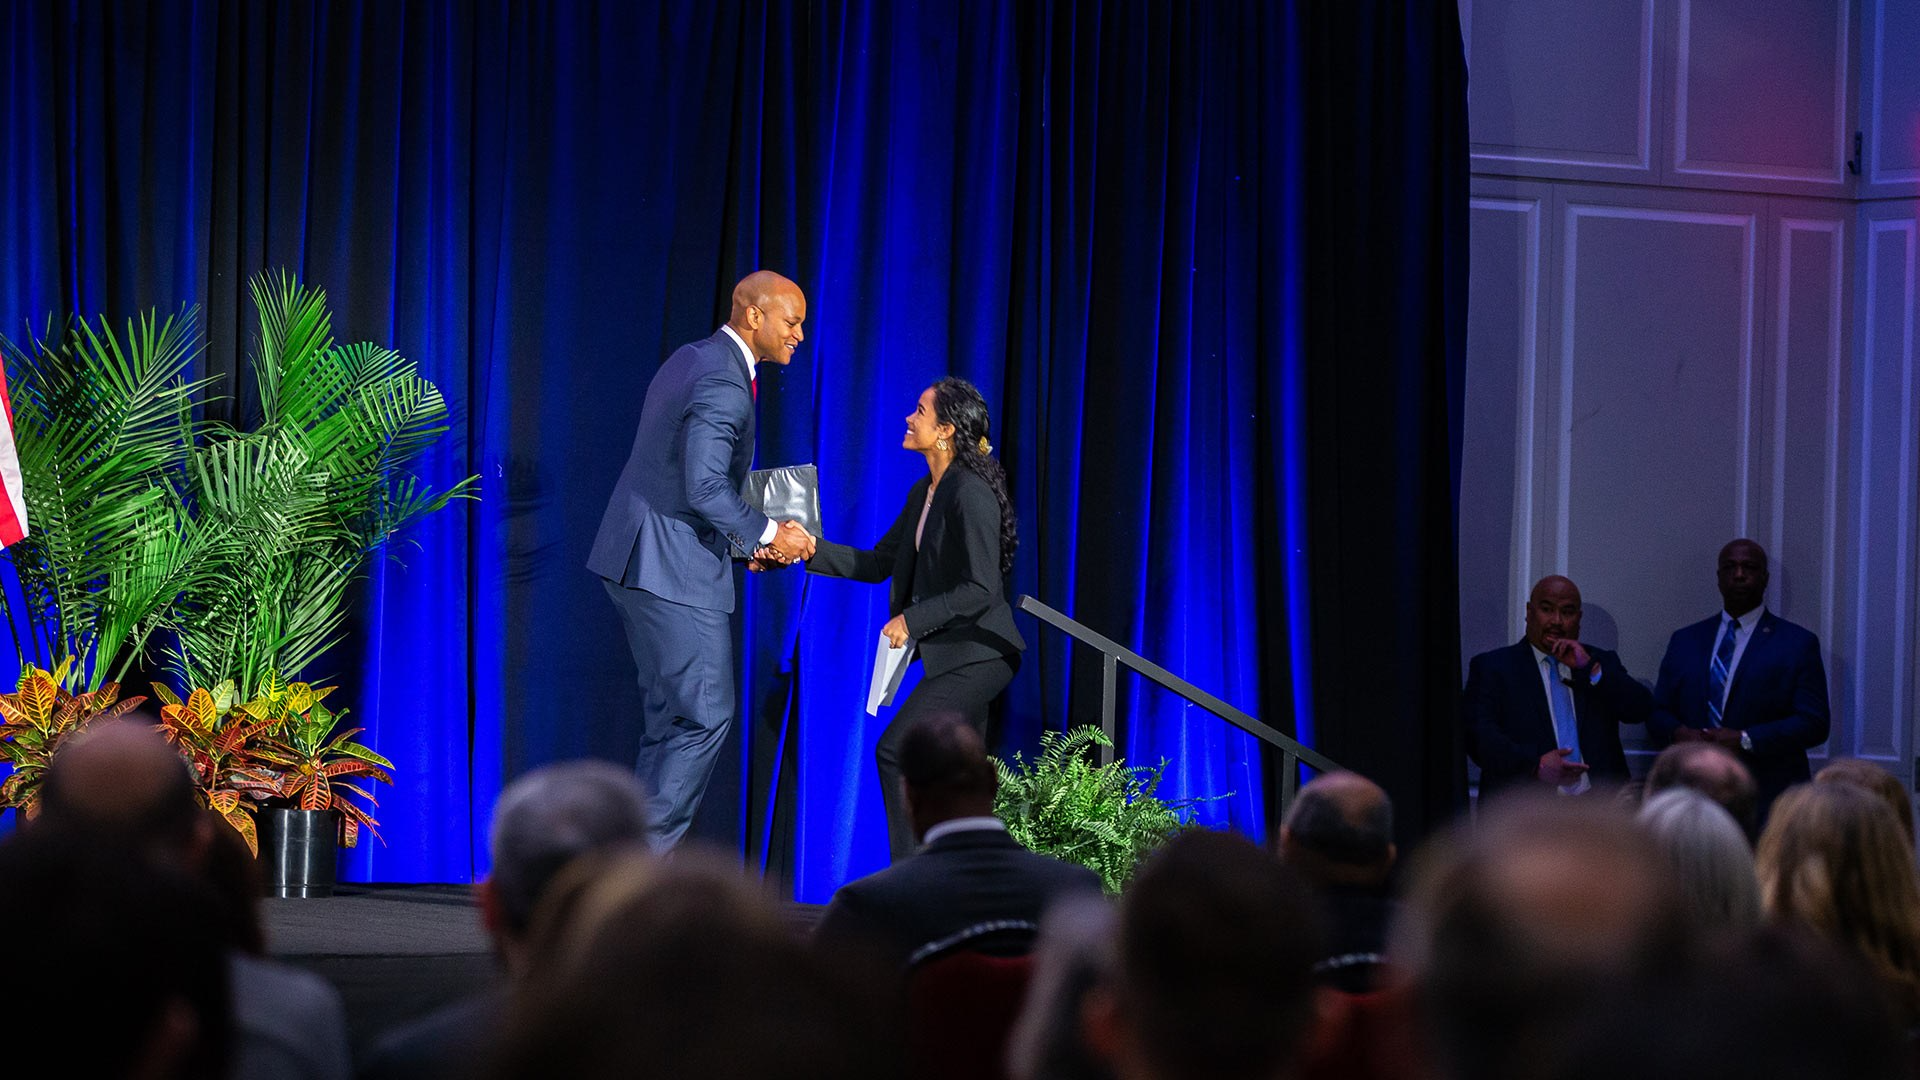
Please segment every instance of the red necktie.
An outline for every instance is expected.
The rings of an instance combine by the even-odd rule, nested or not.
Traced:
[[[750,393],[754,401],[757,403],[757,379],[750,379]]]

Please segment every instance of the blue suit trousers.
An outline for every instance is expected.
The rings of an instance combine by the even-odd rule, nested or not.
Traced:
[[[679,843],[692,823],[736,710],[730,617],[727,612],[680,604],[646,591],[602,579],[619,612],[638,671],[638,684],[643,697],[643,729],[635,774],[648,790],[649,842],[654,851],[665,851]]]

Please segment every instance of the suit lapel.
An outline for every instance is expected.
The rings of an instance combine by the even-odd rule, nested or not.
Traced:
[[[1762,669],[1767,662],[1767,656],[1773,644],[1777,619],[1768,611],[1763,611],[1732,675],[1723,712],[1723,719],[1732,714],[1734,705],[1741,695],[1742,688],[1749,682],[1748,675]]]
[[[737,453],[736,462],[744,462],[745,468],[750,468],[754,453],[757,422],[757,409],[753,391],[753,376],[741,347],[724,328],[717,329],[711,340],[719,345],[731,360],[733,369],[740,377],[748,395],[747,419],[741,442],[742,453]],[[744,480],[744,474],[736,480]]]

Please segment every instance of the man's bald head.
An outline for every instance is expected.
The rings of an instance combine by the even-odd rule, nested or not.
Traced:
[[[73,738],[54,757],[42,789],[40,821],[79,832],[112,836],[134,844],[193,847],[203,820],[196,800],[192,775],[180,754],[148,723],[138,720],[118,720],[96,725]]]
[[[745,276],[733,289],[728,325],[746,344],[757,360],[786,365],[805,336],[802,326],[806,317],[806,298],[797,283],[773,271],[759,270]]]
[[[1537,649],[1550,654],[1558,640],[1579,640],[1582,614],[1582,599],[1579,589],[1570,579],[1559,575],[1549,575],[1536,583],[1530,593],[1525,613],[1525,624],[1528,641]]]
[[[1384,790],[1363,776],[1350,772],[1334,772],[1318,777],[1300,790],[1280,829],[1280,856],[1308,877],[1325,884],[1377,885],[1384,882],[1396,859],[1391,802]]]

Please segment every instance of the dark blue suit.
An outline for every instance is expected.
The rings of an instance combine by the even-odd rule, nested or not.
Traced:
[[[609,501],[586,566],[601,576],[620,613],[639,675],[645,721],[636,773],[648,787],[652,841],[656,849],[676,844],[691,823],[736,707],[730,619],[736,601],[731,554],[751,552],[767,529],[768,518],[744,503],[738,494],[754,455],[754,417],[749,368],[740,346],[722,330],[706,340],[680,347],[659,369],[648,388],[631,454]]]
[[[1723,726],[1747,732],[1754,750],[1740,754],[1755,777],[1762,820],[1773,799],[1792,784],[1811,779],[1806,751],[1826,741],[1830,727],[1828,691],[1818,638],[1809,630],[1763,611],[1733,674],[1722,717]],[[1712,724],[1707,708],[1710,663],[1721,633],[1722,617],[1718,614],[1674,632],[1660,668],[1649,729],[1657,745],[1667,745],[1680,725],[1704,730]]]
[[[1536,783],[1540,757],[1559,746],[1540,665],[1528,640],[1473,657],[1463,698],[1463,714],[1468,752],[1481,770],[1480,791],[1484,799],[1504,788]],[[1593,782],[1625,783],[1628,773],[1618,726],[1646,722],[1651,704],[1647,689],[1631,677],[1616,653],[1588,645],[1586,649],[1603,673],[1597,685],[1577,672],[1570,685],[1582,757]]]

